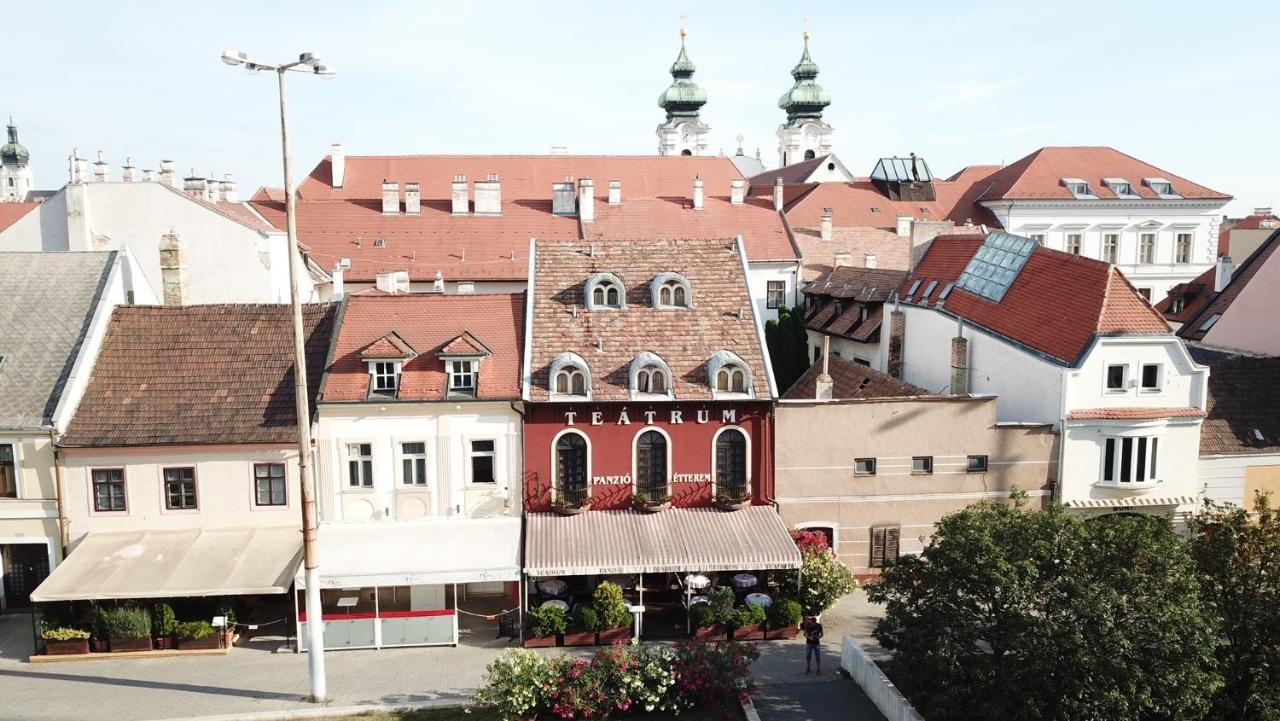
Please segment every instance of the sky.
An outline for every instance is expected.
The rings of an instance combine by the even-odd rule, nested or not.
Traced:
[[[1280,68],[1271,49],[1280,19],[1280,2],[1160,2],[1092,2],[915,0],[911,2],[668,2],[412,2],[405,0],[350,2],[14,2],[5,11],[0,111],[10,111],[32,156],[37,188],[56,188],[67,181],[67,158],[74,147],[87,158],[102,149],[116,179],[126,156],[139,168],[156,168],[160,159],[174,159],[180,175],[234,174],[244,192],[262,185],[281,186],[279,119],[274,78],[226,66],[218,60],[223,49],[237,49],[268,63],[311,51],[338,70],[333,79],[291,74],[289,96],[295,173],[300,179],[339,141],[351,155],[547,153],[555,145],[583,154],[655,154],[658,96],[668,84],[683,25],[698,82],[709,95],[702,117],[712,128],[712,151],[733,154],[740,134],[748,155],[759,149],[767,167],[777,165],[778,97],[790,87],[807,17],[813,55],[833,102],[823,117],[834,127],[833,150],[855,174],[868,175],[879,157],[917,152],[943,178],[967,165],[1009,163],[1045,145],[1109,145],[1237,199],[1227,209],[1233,216],[1280,202],[1280,144],[1274,142]]]

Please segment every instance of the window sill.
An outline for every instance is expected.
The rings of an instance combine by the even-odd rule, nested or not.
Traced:
[[[1099,481],[1094,483],[1093,486],[1102,489],[1116,491],[1125,491],[1139,493],[1143,493],[1160,487],[1164,481],[1157,480],[1138,483],[1113,482]]]
[[[549,401],[554,402],[562,402],[566,403],[577,402],[590,402],[590,397],[585,395],[557,394],[553,393],[549,393]]]

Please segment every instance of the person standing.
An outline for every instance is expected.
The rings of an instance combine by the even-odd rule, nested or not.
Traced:
[[[805,619],[804,629],[806,648],[806,664],[805,675],[811,674],[811,661],[816,664],[816,674],[821,676],[821,641],[824,631],[822,626],[815,617],[811,616]]]

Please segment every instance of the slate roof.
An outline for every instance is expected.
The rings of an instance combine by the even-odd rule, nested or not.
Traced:
[[[34,429],[49,425],[80,349],[87,336],[93,315],[100,303],[116,259],[116,252],[0,252],[0,286],[3,290],[3,299],[0,303],[0,429]]]
[[[1076,198],[1062,182],[1063,178],[1076,178],[1087,181],[1092,192],[1101,200],[1129,199],[1125,196],[1118,196],[1103,182],[1105,178],[1120,178],[1129,182],[1134,192],[1143,199],[1155,199],[1160,197],[1142,182],[1147,178],[1161,178],[1172,182],[1174,192],[1186,199],[1232,200],[1230,196],[1197,184],[1109,147],[1099,146],[1042,147],[989,177],[989,186],[981,195],[979,201],[1047,199],[1071,200]]]
[[[1234,270],[1231,279],[1223,290],[1214,294],[1195,316],[1186,322],[1178,332],[1179,336],[1187,340],[1198,341],[1203,340],[1208,331],[1202,327],[1212,315],[1225,315],[1235,300],[1249,283],[1257,272],[1275,255],[1280,246],[1280,229],[1270,235],[1249,257]]]
[[[1238,357],[1213,363],[1210,368],[1207,399],[1207,416],[1202,425],[1200,454],[1204,455],[1221,454],[1280,453],[1280,371],[1280,357]]]
[[[905,270],[886,269],[880,268],[838,267],[827,272],[807,285],[801,291],[807,295],[819,295],[865,302],[883,302],[889,299],[907,275]]]
[[[520,398],[525,316],[524,293],[451,295],[417,294],[350,296],[345,300],[332,355],[321,392],[322,402],[359,402],[369,399],[369,374],[360,350],[392,332],[418,352],[404,363],[396,401],[429,401],[445,399],[445,362],[440,355],[446,351],[462,351],[472,355],[484,355],[479,368],[477,398],[481,400],[516,400]],[[379,402],[392,400],[378,396]]]
[[[231,304],[176,307],[152,306],[119,307],[115,310],[84,396],[61,444],[74,447],[112,447],[190,444],[294,443],[297,439],[293,367],[292,315],[289,305]],[[303,307],[309,393],[315,399],[334,322],[335,306],[315,304]]]
[[[1170,329],[1162,317],[1140,296],[1120,271],[1101,261],[1036,246],[1001,301],[997,303],[954,286],[945,300],[938,301],[947,285],[955,282],[984,241],[982,236],[956,235],[937,237],[915,270],[903,283],[902,301],[926,307],[943,308],[949,313],[1066,365],[1075,365],[1097,334],[1170,334]],[[910,292],[916,280],[920,280],[914,294]]]
[[[731,351],[741,357],[751,370],[756,399],[772,398],[764,354],[741,259],[732,238],[667,240],[638,239],[595,246],[593,255],[585,242],[537,241],[534,284],[531,368],[533,401],[547,401],[549,365],[564,352],[575,352],[590,365],[594,401],[630,400],[629,365],[640,353],[648,351],[659,355],[672,369],[674,400],[713,399],[707,376],[707,361],[719,350]],[[591,311],[584,309],[584,284],[594,273],[609,272],[619,276],[626,288],[626,308]],[[659,274],[668,272],[683,274],[692,287],[692,307],[684,309],[654,309],[649,284]]]
[[[757,188],[772,188],[778,177],[783,178],[784,185],[792,185],[805,183],[811,174],[828,161],[829,153],[825,155],[760,173],[750,178],[750,184]]]
[[[927,390],[902,381],[851,360],[832,355],[828,360],[828,372],[833,382],[833,399],[840,400],[866,398],[889,398],[932,395]],[[822,365],[820,361],[811,366],[782,397],[786,399],[815,400],[817,379],[822,371]]]

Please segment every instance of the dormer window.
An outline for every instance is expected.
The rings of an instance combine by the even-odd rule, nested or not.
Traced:
[[[651,294],[653,298],[655,308],[688,308],[692,306],[692,289],[688,279],[676,273],[663,273],[654,278],[651,284]]]
[[[745,393],[746,389],[746,374],[743,368],[731,364],[723,367],[718,370],[716,376],[716,390],[722,392]]]
[[[753,377],[749,367],[741,357],[729,350],[721,350],[714,354],[707,362],[708,378],[715,398],[754,397]]]
[[[584,289],[585,304],[589,310],[614,309],[620,309],[625,308],[625,287],[620,278],[612,273],[597,273],[589,278]]]
[[[361,358],[367,365],[370,378],[368,394],[372,396],[396,397],[401,385],[401,376],[404,364],[418,355],[415,349],[404,340],[400,335],[393,331],[373,341],[360,351]]]
[[[443,360],[446,377],[446,395],[450,397],[478,397],[478,383],[479,367],[483,358],[492,354],[490,349],[468,331],[447,342],[437,353],[438,357]]]
[[[562,354],[551,364],[549,373],[550,383],[550,395],[553,400],[589,400],[591,385],[590,372],[585,360],[576,354],[567,352]]]
[[[1064,186],[1078,199],[1096,199],[1087,181],[1079,178],[1063,178],[1062,181]]]
[[[1134,198],[1138,197],[1134,191],[1130,182],[1121,178],[1107,178],[1103,180],[1107,186],[1117,197]]]
[[[476,369],[477,362],[472,359],[449,361],[449,392],[452,394],[475,395],[477,374]]]
[[[372,362],[372,383],[374,392],[381,393],[393,394],[398,390],[400,374],[400,363],[389,362]]]
[[[1160,178],[1145,178],[1144,183],[1155,193],[1162,199],[1180,199],[1181,197],[1175,190],[1171,182],[1166,179]]]
[[[633,398],[659,396],[668,398],[672,396],[671,379],[671,372],[667,363],[659,355],[646,351],[638,356],[632,361],[630,371],[630,384]]]

